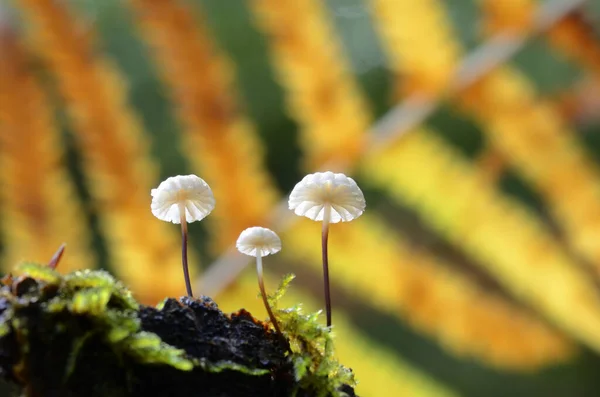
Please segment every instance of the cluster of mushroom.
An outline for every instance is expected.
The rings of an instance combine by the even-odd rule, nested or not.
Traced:
[[[331,306],[328,261],[328,241],[329,227],[330,223],[346,222],[357,218],[364,212],[366,205],[363,193],[353,179],[343,174],[328,171],[310,174],[304,177],[294,188],[289,197],[289,208],[297,214],[322,223],[322,253],[324,280],[324,286],[327,326],[331,326]],[[151,191],[152,200],[151,209],[153,214],[161,220],[181,225],[182,241],[182,260],[184,277],[188,296],[193,297],[189,274],[187,252],[187,223],[203,220],[215,208],[215,200],[211,188],[203,179],[195,175],[180,176],[167,178],[155,189]],[[256,258],[258,282],[264,304],[275,330],[281,334],[277,321],[268,303],[263,280],[262,257],[281,251],[281,240],[275,232],[267,228],[255,226],[242,231],[236,243],[237,249],[242,253]]]

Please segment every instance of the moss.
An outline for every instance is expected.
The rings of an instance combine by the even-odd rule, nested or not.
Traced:
[[[23,289],[15,295],[3,289],[2,296],[10,301],[15,308],[24,308],[34,301],[43,300],[41,307],[43,314],[56,319],[55,327],[59,331],[66,326],[59,321],[68,313],[74,314],[91,321],[95,333],[119,356],[126,355],[141,363],[155,363],[168,365],[181,370],[190,371],[194,365],[193,361],[187,358],[184,351],[165,344],[157,335],[142,331],[137,314],[139,306],[128,290],[105,271],[77,271],[64,276],[46,266],[30,263],[24,263],[16,267],[17,272],[23,273],[22,277],[13,283],[16,289]],[[18,336],[26,331],[26,324],[22,324],[19,317],[10,315],[2,323],[4,328],[12,329]],[[74,362],[81,347],[89,337],[89,333],[74,341],[70,361]],[[36,280],[35,284],[28,280]],[[27,287],[19,287],[23,283]]]
[[[283,332],[289,342],[292,351],[290,358],[293,364],[295,377],[298,383],[298,387],[313,391],[316,396],[346,396],[343,385],[354,387],[356,383],[352,372],[337,361],[334,355],[333,335],[330,329],[319,322],[320,312],[304,314],[301,303],[296,306],[291,308],[277,310],[277,317]],[[285,276],[276,292],[268,297],[270,305],[276,309],[279,301],[295,276],[290,274]]]
[[[154,393],[177,396],[261,396],[265,395],[332,396],[354,395],[350,386],[354,385],[352,373],[334,360],[332,339],[329,330],[317,321],[318,314],[304,315],[300,306],[277,311],[287,340],[282,340],[265,324],[255,319],[243,309],[229,316],[222,313],[209,297],[166,299],[155,308],[137,304],[129,290],[105,271],[77,271],[64,276],[46,266],[25,262],[17,268],[20,277],[6,277],[0,290],[0,375],[25,388],[27,396],[143,396]],[[289,275],[270,299],[275,306],[291,280]]]

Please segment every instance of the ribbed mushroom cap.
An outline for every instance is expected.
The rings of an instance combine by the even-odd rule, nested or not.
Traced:
[[[236,246],[239,251],[244,254],[255,257],[259,254],[262,257],[279,252],[281,249],[281,241],[278,235],[273,231],[267,228],[261,227],[251,227],[244,230],[240,235],[237,241]]]
[[[330,205],[331,209],[329,222],[334,223],[351,221],[361,216],[366,207],[365,199],[361,190],[353,179],[341,173],[319,172],[307,175],[295,186],[290,195],[289,200],[289,209],[294,210],[296,215],[303,216],[316,221],[322,221],[325,213],[325,207]]]
[[[177,175],[179,176],[169,177],[156,188],[151,190],[152,201],[151,206],[152,213],[161,220],[178,224],[181,222],[180,209],[182,206],[185,211],[185,218],[188,223],[199,221],[206,217],[215,208],[215,201],[213,193],[208,184],[201,178],[195,175]]]

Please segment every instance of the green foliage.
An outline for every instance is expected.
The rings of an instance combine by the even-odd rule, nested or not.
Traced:
[[[267,369],[251,368],[229,361],[222,361],[214,363],[210,363],[205,360],[194,359],[194,364],[203,368],[206,372],[218,373],[223,371],[230,370],[240,372],[249,375],[258,376],[268,374],[270,371]]]
[[[158,363],[166,363],[180,370],[187,371],[192,370],[194,366],[193,362],[186,358],[182,350],[175,349],[162,341],[156,334],[148,332],[141,331],[127,339],[132,348],[131,352],[140,362],[149,364]]]
[[[56,285],[60,283],[61,277],[59,273],[47,266],[41,266],[37,264],[29,262],[25,262],[18,265],[16,270],[17,270],[28,275],[28,276],[44,282],[50,285]]]
[[[277,310],[279,323],[283,333],[288,338],[292,352],[290,358],[294,366],[296,380],[301,388],[314,391],[317,396],[345,396],[346,394],[338,389],[345,384],[356,387],[354,376],[350,369],[343,366],[336,360],[334,355],[333,336],[330,329],[319,322],[320,311],[312,314],[304,314],[300,304],[290,308]],[[294,274],[288,274],[283,279],[275,293],[268,297],[269,303],[273,308],[277,309],[277,303],[285,293],[290,283],[294,278]]]
[[[105,271],[77,271],[64,276],[46,266],[30,263],[18,265],[17,270],[36,280],[42,295],[48,286],[58,287],[51,298],[45,300],[41,297],[43,308],[48,316],[68,312],[75,315],[87,317],[94,325],[92,334],[100,334],[117,355],[124,355],[134,358],[137,362],[169,365],[178,369],[188,371],[194,368],[194,362],[187,358],[184,351],[166,344],[155,334],[142,331],[136,310],[140,307],[128,290]],[[73,343],[72,361],[66,370],[67,375],[72,371],[77,354],[91,334],[87,333]],[[17,317],[2,322],[6,327],[19,328],[19,323]],[[17,302],[17,298],[13,296],[14,304],[27,304],[27,302]]]

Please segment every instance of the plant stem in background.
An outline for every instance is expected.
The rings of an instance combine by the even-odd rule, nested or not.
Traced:
[[[62,243],[49,262],[48,265],[52,270],[56,269],[64,253],[64,251],[66,247],[66,243]]]

